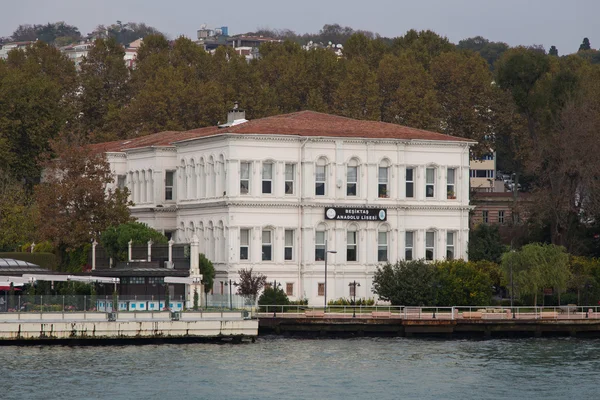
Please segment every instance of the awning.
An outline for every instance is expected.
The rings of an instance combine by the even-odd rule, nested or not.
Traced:
[[[10,286],[0,285],[0,291],[10,291]],[[14,290],[16,291],[20,291],[23,289],[16,287],[14,287]]]

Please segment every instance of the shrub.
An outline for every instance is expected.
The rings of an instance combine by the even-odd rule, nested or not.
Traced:
[[[263,292],[259,298],[258,303],[260,307],[261,312],[265,312],[267,308],[264,306],[271,305],[289,305],[290,303],[289,299],[286,294],[282,289],[278,288],[267,287]]]

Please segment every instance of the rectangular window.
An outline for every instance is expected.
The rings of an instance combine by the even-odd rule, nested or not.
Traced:
[[[145,277],[130,277],[129,279],[129,283],[132,284],[145,284]]]
[[[355,231],[351,231],[347,232],[347,256],[346,260],[349,261],[357,261],[357,232]]]
[[[262,193],[265,194],[271,194],[272,192],[273,165],[272,163],[263,163],[262,170]]]
[[[294,193],[294,189],[295,165],[293,164],[285,164],[285,194],[288,195],[293,195]]]
[[[348,166],[347,169],[347,196],[356,196],[357,194],[357,189],[358,171],[358,167],[354,166]]]
[[[389,169],[386,167],[379,167],[378,174],[378,194],[379,198],[388,198],[389,196],[388,183],[388,173]]]
[[[504,224],[504,218],[505,218],[504,214],[505,214],[504,210],[500,210],[499,212],[498,210],[498,223],[500,224]]]
[[[426,254],[425,259],[429,261],[434,259],[435,243],[435,232],[431,231],[427,231],[429,232],[426,232],[425,248],[425,252]]]
[[[126,176],[124,175],[118,175],[117,178],[117,188],[121,189],[119,190],[124,190],[126,186]]]
[[[174,175],[174,171],[166,171],[165,176],[165,199],[166,201],[171,200],[173,200],[173,195]]]
[[[272,232],[269,230],[263,230],[262,233],[262,260],[265,261],[272,261]]]
[[[405,235],[405,260],[408,261],[413,260],[414,237],[414,232],[406,232]]]
[[[325,231],[316,231],[315,238],[315,261],[324,261],[325,257]]]
[[[384,262],[388,261],[388,237],[387,232],[378,232],[378,261],[380,262]]]
[[[414,196],[414,168],[407,168],[406,171],[406,197],[409,198],[413,198]]]
[[[455,174],[456,170],[453,168],[449,168],[447,171],[447,199],[456,199],[455,182]]]
[[[245,195],[245,194],[249,194],[250,174],[250,170],[251,166],[250,163],[246,162],[242,162],[240,165],[240,194]]]
[[[240,232],[240,260],[249,260],[249,243],[250,233],[249,229],[241,229]]]
[[[324,196],[325,194],[326,180],[326,166],[318,166],[317,164],[316,168],[315,187],[315,195],[320,196]]]
[[[350,297],[354,297],[356,294],[356,285],[352,284],[350,284],[349,287],[349,295]]]
[[[482,219],[483,223],[488,223],[488,217],[489,213],[488,210],[483,210],[482,213]]]
[[[286,283],[286,295],[289,296],[293,296],[294,294],[294,284],[292,283]]]
[[[426,197],[429,198],[433,198],[435,193],[435,168],[426,168]]]
[[[456,257],[454,257],[455,252],[454,241],[454,236],[455,236],[454,232],[447,232],[447,240],[446,259],[448,260],[452,260]]]
[[[325,287],[324,283],[318,283],[318,296],[324,296],[325,291]]]
[[[294,231],[292,230],[285,230],[284,257],[285,260],[293,260],[293,249],[294,235]]]
[[[164,277],[148,277],[148,284],[163,284],[164,282]]]

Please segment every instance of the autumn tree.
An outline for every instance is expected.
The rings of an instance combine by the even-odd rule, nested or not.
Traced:
[[[248,269],[244,269],[238,270],[239,278],[239,284],[238,288],[237,293],[241,295],[249,298],[252,302],[254,304],[258,295],[260,291],[266,284],[267,277],[260,273],[255,273],[252,268]]]
[[[427,70],[419,63],[410,51],[399,56],[391,54],[385,55],[379,65],[377,76],[381,100],[381,121],[394,123],[422,129],[434,129],[439,128],[439,121],[437,117],[439,113],[439,106],[435,89],[435,82]]]
[[[128,207],[128,190],[112,189],[113,177],[110,167],[103,154],[93,153],[86,147],[69,144],[65,141],[56,141],[52,148],[56,158],[44,162],[44,181],[35,188],[35,197],[39,210],[38,228],[41,240],[50,240],[61,252],[72,250],[99,238],[100,233],[112,225],[129,222],[131,219]]]
[[[0,171],[0,251],[13,251],[18,247],[28,242],[36,240],[36,207],[23,184],[14,180],[7,174]]]
[[[479,143],[474,149],[475,154],[484,154],[490,151],[490,142],[493,134],[490,124],[490,108],[492,100],[492,76],[485,61],[479,55],[466,52],[445,52],[432,59],[431,66],[431,75],[435,83],[440,112],[441,132],[450,135],[471,139]]]
[[[335,112],[340,115],[356,119],[371,120],[378,120],[380,113],[380,106],[379,89],[377,83],[377,76],[374,72],[370,70],[368,64],[362,59],[346,61],[345,72],[335,95]]]

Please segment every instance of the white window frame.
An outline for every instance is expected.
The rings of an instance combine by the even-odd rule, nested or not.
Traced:
[[[482,222],[486,224],[489,223],[489,211],[487,210],[482,210]]]
[[[246,228],[241,228],[240,231],[240,251],[239,255],[240,261],[249,261],[250,259],[250,238],[251,236],[250,229]],[[245,248],[246,250],[246,258],[242,258],[242,249]],[[246,243],[244,243],[244,236],[246,236],[245,239]]]
[[[274,170],[274,164],[271,162],[263,162],[262,167],[261,176],[262,182],[261,186],[262,194],[273,194],[274,190],[273,180]],[[265,190],[265,184],[269,185],[268,186],[268,191]],[[266,174],[269,170],[271,174]],[[271,175],[268,177],[264,176],[266,175]],[[268,170],[264,169],[267,168]]]
[[[358,249],[358,231],[352,228],[347,231],[346,257],[346,261],[349,262],[358,262],[358,256],[359,258]],[[354,260],[351,260],[349,256],[349,252],[351,251],[354,250]],[[350,238],[353,238],[353,243],[351,242]]]
[[[388,262],[389,260],[389,244],[388,246],[389,236],[388,231],[384,230],[380,230],[379,232],[378,230],[377,251],[377,258],[378,262]],[[381,257],[382,251],[384,251],[385,257]],[[382,234],[385,238],[382,242]]]
[[[175,199],[174,195],[175,195],[174,187],[175,183],[175,171],[173,170],[166,170],[165,173],[165,201],[174,201]],[[168,179],[170,173],[171,179],[171,185],[168,185]]]
[[[446,259],[449,260],[453,260],[456,258],[455,247],[456,236],[456,232],[452,231],[447,231],[446,246]],[[449,255],[451,252],[452,256],[450,258]]]
[[[414,246],[415,232],[413,231],[406,231],[405,234],[405,246],[404,257],[405,261],[410,261],[415,259],[414,254]],[[410,252],[410,257],[407,257],[409,250]]]
[[[505,211],[503,210],[499,210],[498,213],[498,223],[500,224],[504,224],[505,222]]]
[[[428,198],[435,198],[436,168],[434,167],[427,167],[425,171],[425,197]],[[428,181],[428,177],[430,170],[432,173],[432,181]]]
[[[240,165],[240,194],[243,195],[249,195],[251,189],[250,185],[251,179],[250,181],[252,165],[250,162],[241,162]],[[246,171],[244,171],[244,166],[248,166],[247,167]],[[244,189],[244,182],[246,183],[245,188],[245,192]]]
[[[359,172],[360,174],[359,167],[354,159],[346,168],[346,197],[359,197],[359,183],[358,185],[359,177]],[[354,173],[354,176],[352,178],[351,169]],[[352,195],[352,190],[354,192]]]
[[[284,261],[293,261],[294,259],[294,230],[290,229],[286,229],[284,232]],[[289,233],[291,237],[289,241],[288,240],[288,233]],[[288,256],[288,249],[290,253],[289,259]]]
[[[389,198],[389,166],[385,165],[380,165],[378,168],[378,198]],[[384,176],[382,176],[382,172],[384,172]]]
[[[448,168],[447,171],[447,199],[455,199],[457,198],[456,187],[456,169],[454,168]]]
[[[295,176],[296,164],[290,163],[286,163],[284,169],[284,187],[285,195],[294,195],[295,193]],[[288,166],[290,170],[291,168],[291,174],[288,174]],[[288,188],[292,188],[289,191]]]
[[[425,234],[425,260],[427,261],[431,261],[435,260],[435,248],[436,232],[434,231],[426,231]],[[428,252],[432,253],[429,257]]]
[[[315,232],[315,261],[324,261],[326,248],[326,231],[324,230],[318,230],[316,231]],[[322,251],[323,257],[318,257],[317,254],[320,251]],[[319,237],[322,236],[322,238]],[[322,241],[319,240],[322,239]]]
[[[319,165],[317,164],[315,168],[315,196],[326,196],[327,194],[327,166],[325,165]],[[323,187],[323,192],[322,194],[318,194],[318,188],[321,183]],[[318,173],[321,168],[323,170],[322,174]],[[319,180],[321,174],[323,180]]]
[[[415,168],[413,167],[407,167],[405,171],[405,197],[408,198],[414,198],[415,196]],[[412,192],[410,196],[408,195],[409,193],[409,189],[408,191],[409,186],[411,188],[410,192]],[[410,170],[410,176],[411,174],[410,181],[408,178],[409,172]]]
[[[261,233],[261,252],[262,258],[261,256],[262,261],[273,261],[273,231],[269,229],[263,229]],[[269,256],[267,259],[265,249],[268,248],[269,252]],[[268,234],[268,242],[265,242],[265,234]]]

